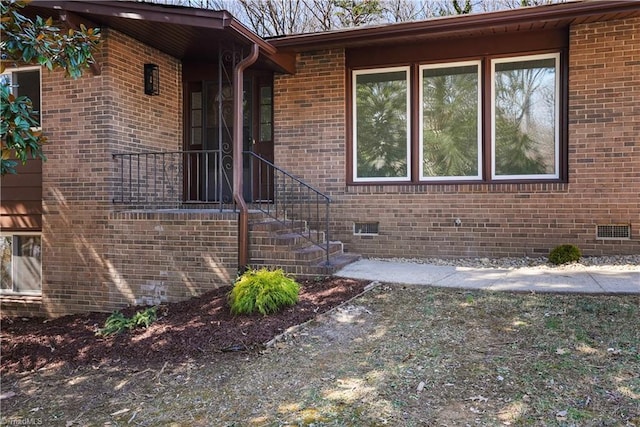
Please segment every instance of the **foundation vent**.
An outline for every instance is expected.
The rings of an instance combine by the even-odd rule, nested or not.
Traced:
[[[596,239],[609,240],[626,240],[631,238],[631,232],[630,225],[626,224],[610,224],[606,225],[596,225]]]
[[[372,236],[379,235],[379,222],[355,222],[353,232],[354,235],[367,236]]]

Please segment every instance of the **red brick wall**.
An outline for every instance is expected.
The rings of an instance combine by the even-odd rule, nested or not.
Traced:
[[[103,70],[97,77],[89,71],[79,80],[64,79],[61,72],[43,72],[43,129],[51,140],[44,150],[49,159],[43,166],[43,289],[41,298],[18,298],[14,301],[3,298],[3,314],[41,314],[49,316],[92,310],[106,311],[132,304],[180,300],[218,286],[229,285],[235,277],[237,261],[237,223],[235,214],[174,213],[150,214],[113,212],[120,207],[111,202],[117,192],[118,163],[112,159],[112,153],[178,150],[182,148],[182,101],[181,62],[119,33],[105,28],[101,50],[96,58]],[[143,63],[158,63],[160,71],[160,96],[149,96],[143,93]]]
[[[472,184],[399,186],[395,185],[351,186],[346,185],[346,115],[345,60],[342,50],[299,53],[296,76],[282,75],[275,78],[275,163],[313,184],[333,197],[332,214],[333,239],[342,239],[347,250],[369,256],[392,257],[485,257],[546,255],[553,246],[564,243],[578,244],[587,255],[639,253],[640,249],[640,150],[638,112],[640,101],[640,18],[576,26],[570,30],[569,156],[569,184]],[[596,224],[631,223],[632,239],[619,241],[595,240]],[[354,222],[379,221],[380,236],[354,236],[351,230]],[[462,226],[453,225],[456,218],[461,218]]]
[[[137,151],[143,147],[154,147],[158,150],[181,147],[181,97],[179,61],[146,47],[119,33],[105,28],[103,35],[103,42],[97,60],[103,71],[96,77],[89,71],[79,80],[64,79],[61,73],[43,73],[43,129],[51,139],[45,151],[49,159],[43,166],[43,304],[48,315],[53,316],[70,312],[102,309],[112,305],[109,299],[112,275],[112,263],[108,256],[112,243],[113,233],[107,231],[115,188],[116,167],[111,154],[122,151]],[[147,61],[160,65],[161,80],[167,82],[160,96],[153,97],[145,95],[143,89],[143,65]]]
[[[275,153],[276,163],[295,175],[302,177],[326,192],[343,192],[345,187],[346,170],[345,113],[345,85],[344,52],[340,50],[331,50],[298,55],[296,75],[276,76],[274,83],[275,101],[274,99]]]
[[[102,298],[115,307],[131,304],[146,304],[151,305],[169,301],[178,301],[201,294],[216,287],[233,284],[237,273],[237,215],[233,213],[214,213],[192,210],[177,211],[137,212],[114,212],[109,216],[110,223],[107,229],[114,236],[108,252],[110,277],[106,287],[109,293]]]

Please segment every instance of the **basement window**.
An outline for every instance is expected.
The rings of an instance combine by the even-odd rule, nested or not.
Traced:
[[[631,236],[631,232],[630,225],[626,224],[610,224],[606,225],[597,225],[596,230],[596,239],[607,240],[628,240]]]
[[[354,222],[353,235],[364,236],[375,236],[379,235],[379,222]]]
[[[17,294],[40,295],[42,287],[41,257],[42,249],[42,240],[40,234],[2,234],[0,238],[0,293],[5,294]]]

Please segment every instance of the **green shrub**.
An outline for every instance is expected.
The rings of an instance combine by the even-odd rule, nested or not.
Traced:
[[[575,262],[579,260],[582,254],[580,250],[577,246],[570,244],[564,244],[556,247],[551,250],[549,256],[549,261],[555,265],[559,265],[571,262]]]
[[[130,318],[125,317],[121,312],[115,311],[108,317],[103,328],[99,329],[95,334],[99,336],[107,336],[122,332],[126,330],[130,330],[136,327],[147,327],[157,319],[157,307],[151,307],[142,311],[138,311]]]
[[[229,301],[232,313],[237,314],[250,314],[258,312],[264,315],[276,312],[286,306],[293,305],[298,301],[298,297],[300,286],[294,279],[287,277],[282,269],[270,270],[263,268],[259,270],[254,270],[250,269],[237,279],[232,290],[229,294]]]

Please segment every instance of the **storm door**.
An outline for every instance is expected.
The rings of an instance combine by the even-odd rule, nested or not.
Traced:
[[[230,82],[204,80],[186,83],[185,151],[184,174],[185,190],[185,201],[190,202],[233,203],[233,90]],[[243,152],[253,151],[269,161],[273,162],[272,88],[271,79],[260,79],[248,74],[244,81],[243,89]],[[272,174],[269,169],[245,154],[243,158],[243,194],[246,201],[271,199],[273,192]]]

